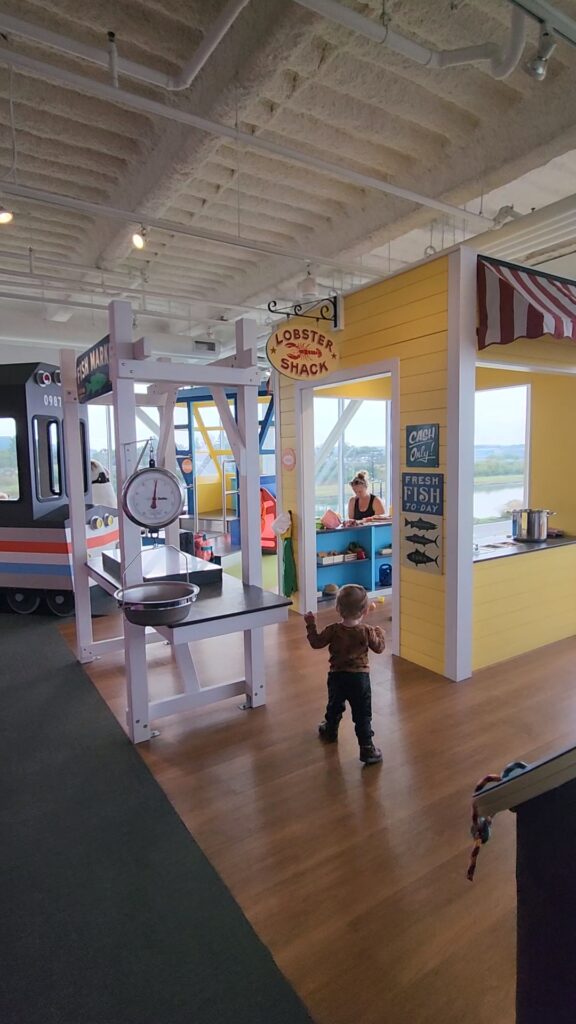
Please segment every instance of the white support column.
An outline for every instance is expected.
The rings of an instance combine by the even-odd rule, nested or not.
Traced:
[[[146,645],[146,632],[145,627],[135,625],[124,619],[125,647],[125,663],[127,679],[127,727],[130,738],[135,744],[149,739],[151,735],[149,719],[149,696],[147,670]]]
[[[82,449],[76,377],[76,352],[64,349],[59,353],[64,397],[63,419],[67,493],[69,501],[72,547],[72,565],[74,585],[76,627],[76,654],[79,661],[85,664],[93,659],[90,650],[93,640],[89,577],[87,568],[88,554],[86,535],[86,512],[84,488],[85,467],[84,462],[86,456]]]
[[[160,425],[157,453],[157,464],[169,470],[178,476],[178,468],[176,456],[174,422],[174,412],[179,388],[166,386],[164,390],[165,398],[163,405],[159,407]],[[167,543],[179,549],[180,525],[178,519],[165,528],[165,538]]]
[[[466,679],[472,675],[473,581],[474,412],[476,351],[476,253],[464,246],[449,256],[448,301],[448,397],[447,420],[447,491],[445,515],[445,561],[446,583],[445,621],[445,675],[456,682]]]
[[[120,502],[124,481],[134,472],[138,458],[136,439],[136,404],[133,381],[124,379],[118,377],[118,366],[121,356],[132,340],[132,327],[133,315],[130,303],[124,301],[116,300],[109,305],[110,369],[113,388],[114,422],[116,459],[116,490]],[[141,551],[141,539],[140,528],[126,517],[119,508],[119,524],[121,547],[121,572],[126,572],[125,583],[135,583],[142,580],[141,558],[138,557]]]
[[[298,450],[297,455],[297,463],[300,467],[299,523],[298,588],[300,595],[300,612],[317,611],[317,579],[315,549],[316,544],[314,506],[315,494],[315,469],[313,387],[296,389],[296,418]]]
[[[274,406],[275,441],[275,465],[276,487],[276,505],[278,513],[284,511],[283,499],[282,458],[282,452],[281,439],[282,435],[281,418],[281,390],[279,373],[274,368],[271,375],[272,391]],[[277,583],[278,593],[282,594],[283,572],[283,548],[282,541],[278,537],[277,544]]]
[[[242,576],[244,584],[262,586],[262,563],[260,525],[260,479],[258,401],[258,385],[242,385],[238,389],[238,435],[245,442],[240,447],[239,480],[242,562]],[[248,705],[254,708],[265,703],[264,649],[263,632],[261,627],[244,632],[245,673]],[[257,326],[254,321],[242,319],[236,323],[236,346],[238,365],[248,367],[257,365]]]
[[[126,301],[114,300],[109,307],[110,367],[113,390],[117,485],[119,502],[124,482],[135,470],[138,458],[136,439],[136,403],[133,380],[118,378],[119,361],[132,342],[132,329],[133,317],[131,305]],[[124,617],[126,683],[127,687],[127,729],[132,742],[137,743],[149,738],[148,706],[149,702],[147,670],[145,628],[131,624]],[[121,586],[140,582],[142,578],[141,541],[140,528],[126,517],[120,506],[119,511],[119,523],[121,547]]]

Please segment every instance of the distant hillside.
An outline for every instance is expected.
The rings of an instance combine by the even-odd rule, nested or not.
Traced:
[[[0,451],[4,451],[9,449],[13,447],[14,437],[0,436]]]
[[[489,458],[504,459],[524,459],[525,445],[474,445],[475,461]]]

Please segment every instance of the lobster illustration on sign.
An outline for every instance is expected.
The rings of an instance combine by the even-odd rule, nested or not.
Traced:
[[[286,343],[286,348],[291,350],[290,354],[292,358],[296,359],[307,358],[320,358],[322,354],[320,349],[316,349],[308,348],[305,343],[300,343],[295,341],[291,341]]]

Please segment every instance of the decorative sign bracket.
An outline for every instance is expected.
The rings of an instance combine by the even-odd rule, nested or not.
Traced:
[[[324,322],[329,322],[334,330],[338,330],[342,326],[341,303],[341,298],[338,294],[322,299],[314,299],[307,302],[300,302],[283,308],[279,307],[276,300],[271,300],[268,304],[268,311],[276,315],[280,315],[288,320],[293,317],[315,320],[317,323]]]

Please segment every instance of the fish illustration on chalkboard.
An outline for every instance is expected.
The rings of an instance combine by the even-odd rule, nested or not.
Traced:
[[[429,531],[438,529],[437,524],[434,524],[429,521],[424,520],[420,518],[416,520],[409,520],[405,518],[405,525],[419,530]]]
[[[412,535],[406,536],[406,540],[411,543],[419,545],[424,546],[431,544],[438,546],[438,542],[437,538],[431,538],[423,535],[413,534]]]
[[[433,558],[429,556],[424,552],[418,549],[416,549],[407,554],[407,559],[417,566],[420,565],[424,565],[434,563],[438,566],[439,564],[438,560],[439,556]]]

